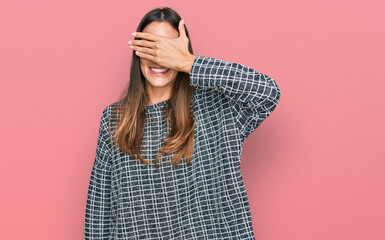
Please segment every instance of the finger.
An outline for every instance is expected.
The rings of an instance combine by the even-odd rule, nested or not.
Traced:
[[[148,59],[154,62],[155,62],[155,57],[149,54],[143,53],[144,52],[135,51],[135,54],[140,57],[143,58]]]
[[[158,40],[160,37],[159,35],[151,34],[152,33],[137,32],[133,32],[133,35],[138,38],[146,39],[154,41]]]
[[[142,47],[131,45],[130,48],[135,51],[137,51],[151,55],[154,55],[154,50],[150,48],[144,47]],[[148,54],[146,51],[147,48]]]
[[[155,44],[156,43],[145,40],[131,40],[130,42],[129,40],[129,44],[131,42],[132,45],[141,46],[152,48],[156,47],[155,46]]]
[[[179,23],[179,29],[180,37],[184,38],[188,38],[187,37],[185,30],[184,19],[181,19]]]

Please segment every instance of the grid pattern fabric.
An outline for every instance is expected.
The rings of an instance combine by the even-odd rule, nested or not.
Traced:
[[[242,64],[196,55],[190,74],[190,85],[196,86],[192,96],[190,108],[196,119],[194,146],[191,165],[181,161],[176,169],[169,165],[165,166],[166,156],[160,158],[160,169],[148,166],[133,159],[130,155],[111,148],[107,128],[112,108],[115,103],[109,105],[104,108],[101,118],[95,159],[89,184],[85,217],[85,239],[255,239],[253,232],[248,198],[241,173],[240,162],[243,144],[247,137],[270,115],[277,105],[281,95],[281,91],[273,79]],[[142,143],[143,157],[154,163],[156,154],[167,134],[167,123],[162,111],[167,101],[146,106],[146,120],[145,131]]]

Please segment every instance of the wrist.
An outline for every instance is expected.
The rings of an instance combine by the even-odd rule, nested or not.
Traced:
[[[191,54],[183,61],[183,62],[181,66],[181,71],[186,73],[190,73],[191,71],[192,65],[196,57],[195,55]]]

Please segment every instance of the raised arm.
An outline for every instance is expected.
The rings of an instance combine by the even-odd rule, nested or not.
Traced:
[[[89,184],[86,206],[85,219],[85,228],[84,235],[85,239],[109,239],[109,237],[111,226],[111,205],[110,201],[111,193],[111,165],[110,161],[111,151],[111,146],[109,142],[109,137],[107,129],[107,107],[103,111],[100,123],[97,146],[94,163]]]
[[[231,109],[240,132],[241,136],[244,140],[270,115],[277,105],[280,98],[281,92],[273,78],[256,71],[251,68],[241,64],[232,62],[227,62],[219,59],[201,56],[195,56],[191,66],[190,77],[190,85],[198,85],[208,87],[213,87],[225,95],[230,98]]]

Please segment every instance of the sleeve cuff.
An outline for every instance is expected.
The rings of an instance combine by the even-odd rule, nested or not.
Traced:
[[[214,86],[212,81],[210,81],[210,77],[209,76],[211,68],[210,67],[212,63],[211,58],[206,57],[197,55],[192,65],[191,70],[189,74],[190,80],[190,85],[195,85],[211,87]]]

